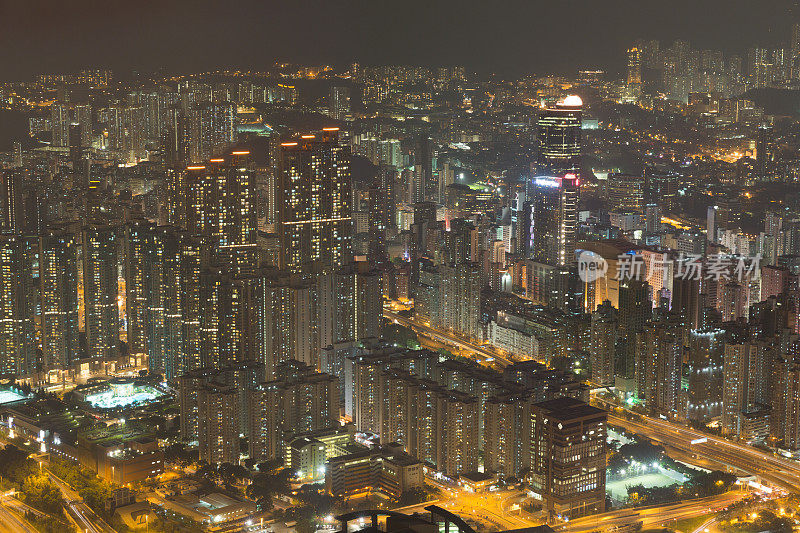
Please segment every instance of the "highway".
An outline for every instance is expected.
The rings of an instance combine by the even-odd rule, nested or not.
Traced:
[[[459,488],[445,486],[438,483],[433,483],[442,489],[442,499],[399,508],[394,510],[409,514],[416,512],[425,512],[423,508],[434,504],[453,512],[466,519],[470,518],[477,521],[489,522],[501,531],[536,526],[542,524],[543,520],[539,518],[531,519],[526,518],[520,514],[511,514],[508,509],[514,501],[524,498],[525,493],[517,490],[476,494],[465,491]]]
[[[678,520],[700,516],[713,512],[718,511],[747,496],[747,492],[737,491],[732,491],[719,496],[684,502],[665,506],[638,508],[629,508],[577,519],[556,527],[560,531],[574,533],[580,533],[610,528],[642,521],[644,529],[666,526]]]
[[[410,318],[404,317],[384,307],[383,313],[386,318],[401,325],[409,328],[422,335],[451,346],[453,346],[476,353],[487,359],[495,361],[504,366],[514,363],[510,358],[501,354],[496,350],[491,347],[474,343],[450,332],[444,331],[414,320]]]
[[[34,527],[20,515],[11,510],[3,501],[0,505],[0,533],[38,533],[35,527]]]
[[[629,431],[643,435],[690,454],[705,458],[758,477],[770,484],[795,493],[800,492],[800,463],[758,449],[751,446],[708,435],[690,428],[664,420],[647,417],[634,421],[609,413],[609,424],[622,427]],[[691,444],[699,439],[707,439],[706,442]]]
[[[114,529],[109,526],[89,508],[80,495],[62,480],[49,471],[47,471],[51,479],[61,492],[65,500],[65,505],[70,515],[81,528],[84,531],[90,533],[116,533]]]

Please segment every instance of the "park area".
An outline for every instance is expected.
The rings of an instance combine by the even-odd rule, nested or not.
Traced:
[[[669,457],[663,447],[654,444],[636,435],[609,428],[608,439],[610,453],[607,471],[606,490],[615,508],[622,507],[672,503],[686,499],[714,495],[727,491],[736,480],[735,476],[721,472],[710,472],[706,470],[693,468]]]

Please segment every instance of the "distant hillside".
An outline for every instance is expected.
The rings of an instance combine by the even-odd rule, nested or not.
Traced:
[[[742,97],[751,100],[764,109],[765,114],[778,115],[796,116],[800,115],[800,90],[777,89],[771,88],[760,88],[747,91]]]

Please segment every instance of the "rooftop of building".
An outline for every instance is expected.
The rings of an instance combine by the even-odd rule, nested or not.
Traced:
[[[601,415],[605,416],[607,412],[599,408],[590,405],[580,400],[569,397],[562,397],[537,403],[536,406],[541,409],[546,410],[550,417],[563,421]]]

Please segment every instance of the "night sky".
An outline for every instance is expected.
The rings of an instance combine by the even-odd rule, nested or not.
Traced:
[[[516,75],[522,73],[574,73],[577,68],[604,68],[613,72],[622,69],[625,49],[636,37],[655,38],[670,42],[676,38],[689,39],[693,46],[743,53],[749,45],[776,46],[787,41],[795,3],[789,0],[633,0],[423,1],[301,1],[248,0],[224,2],[197,0],[68,0],[64,1],[0,0],[0,66],[3,80],[26,79],[39,72],[62,72],[86,66],[100,66],[122,71],[137,69],[149,72],[161,67],[183,71],[203,70],[224,67],[263,69],[278,59],[296,62],[346,64],[354,60],[364,63],[463,64],[474,71]]]

